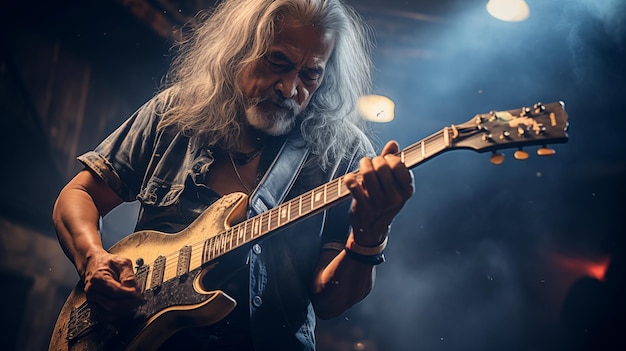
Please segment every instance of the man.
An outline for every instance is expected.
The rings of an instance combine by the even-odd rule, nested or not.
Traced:
[[[334,318],[367,296],[373,285],[374,266],[381,262],[391,222],[413,193],[412,174],[394,154],[399,150],[396,142],[388,142],[380,156],[372,157],[373,151],[363,132],[363,124],[354,112],[357,97],[370,92],[371,76],[367,32],[354,12],[338,0],[225,0],[208,16],[202,17],[189,38],[181,43],[164,88],[94,150],[78,157],[86,168],[70,181],[57,198],[53,216],[60,243],[83,280],[87,299],[100,318],[116,322],[143,303],[142,289],[133,271],[133,261],[104,251],[98,232],[98,219],[124,201],[138,200],[142,203],[136,230],[150,229],[177,234],[220,197],[237,191],[253,196],[260,186],[267,186],[274,192],[284,191],[288,184],[275,189],[261,181],[269,172],[298,175],[286,198],[292,198],[343,174],[353,200],[320,213],[241,250],[226,254],[220,265],[234,267],[227,284],[219,288],[239,301],[234,311],[216,325],[179,332],[164,344],[162,349],[257,350],[315,350],[314,328],[316,318]],[[271,166],[281,158],[288,140],[299,140],[309,151],[301,170],[296,163],[277,169]],[[359,168],[358,175],[348,172]]]

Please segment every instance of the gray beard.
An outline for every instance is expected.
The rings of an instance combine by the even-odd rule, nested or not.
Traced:
[[[254,99],[245,110],[245,116],[247,121],[252,127],[269,135],[274,136],[284,135],[290,132],[295,125],[297,116],[300,112],[298,107],[293,100],[286,99],[280,102],[280,108],[276,108],[271,111],[265,111],[257,105],[268,100],[275,100],[273,99]]]

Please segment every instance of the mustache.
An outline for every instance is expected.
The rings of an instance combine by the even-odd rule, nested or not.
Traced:
[[[297,103],[293,99],[289,98],[285,98],[276,94],[269,94],[271,95],[260,97],[254,98],[250,100],[250,104],[254,106],[258,105],[264,102],[269,102],[273,103],[277,105],[281,108],[289,110],[293,112],[297,112],[299,107]]]

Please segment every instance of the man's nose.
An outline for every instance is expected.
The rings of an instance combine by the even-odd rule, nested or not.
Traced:
[[[298,76],[294,72],[288,75],[284,75],[276,84],[276,90],[278,90],[284,98],[292,98],[298,95]]]

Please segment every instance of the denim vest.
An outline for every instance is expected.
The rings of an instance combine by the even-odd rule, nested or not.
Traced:
[[[139,200],[141,205],[136,230],[150,229],[172,234],[183,229],[220,196],[205,185],[204,181],[213,161],[211,147],[203,144],[202,140],[177,132],[157,130],[158,119],[154,101],[149,101],[93,150],[81,155],[78,159],[101,178],[125,201]],[[248,301],[252,334],[256,350],[315,350],[314,332],[316,320],[310,298],[314,272],[321,246],[330,242],[345,243],[349,230],[349,201],[345,202],[290,226],[246,249],[243,259],[249,272]],[[354,170],[362,156],[372,154],[371,146],[367,143],[366,147],[358,148],[327,172],[308,161],[286,198],[290,199],[349,171]],[[245,306],[245,301],[237,301]]]

